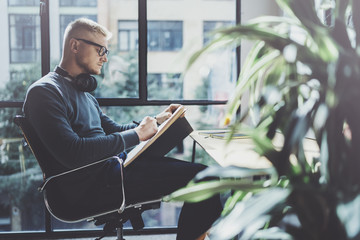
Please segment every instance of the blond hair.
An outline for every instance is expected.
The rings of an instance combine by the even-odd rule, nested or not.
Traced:
[[[64,35],[64,43],[68,42],[68,40],[72,38],[78,34],[83,31],[91,33],[95,33],[100,34],[106,37],[107,40],[111,38],[112,34],[103,26],[89,19],[85,18],[79,18],[72,22],[66,27]]]

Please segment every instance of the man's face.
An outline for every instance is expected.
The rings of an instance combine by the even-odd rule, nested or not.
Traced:
[[[75,59],[78,65],[83,71],[83,73],[96,74],[96,75],[101,73],[101,69],[104,63],[108,61],[107,54],[103,53],[107,50],[107,42],[106,37],[99,34],[87,34],[80,38],[76,38],[79,43],[79,50],[77,55]],[[100,54],[104,54],[102,57]]]

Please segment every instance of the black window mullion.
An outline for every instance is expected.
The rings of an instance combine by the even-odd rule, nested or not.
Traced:
[[[40,3],[40,20],[41,42],[41,66],[42,76],[46,75],[50,70],[50,41],[49,20],[49,1],[47,0],[41,0]],[[51,217],[49,212],[45,207],[45,231],[48,232],[52,232],[51,219]]]
[[[41,0],[40,3],[40,18],[41,38],[41,66],[42,76],[43,76],[50,72],[50,41],[49,20],[49,1],[47,0]]]
[[[148,97],[147,86],[147,0],[138,0],[138,35],[138,53],[139,61],[138,59],[139,65],[138,64],[139,69],[139,94],[140,102],[146,102]]]
[[[239,76],[240,72],[241,53],[241,48],[240,46],[236,48],[236,61],[237,67],[236,76]],[[241,0],[236,0],[236,24],[240,24],[241,22]]]
[[[241,67],[241,46],[238,46],[236,49],[236,77],[240,75]],[[236,12],[236,24],[241,24],[241,0],[236,0],[236,8],[235,6]],[[240,119],[241,111],[241,105],[240,105],[236,113],[239,118],[237,119]]]

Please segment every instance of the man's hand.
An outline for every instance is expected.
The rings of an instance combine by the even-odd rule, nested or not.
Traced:
[[[149,139],[153,136],[154,136],[158,129],[157,127],[156,120],[157,119],[147,116],[141,122],[138,127],[134,128],[138,136],[140,141],[145,141]]]
[[[170,118],[174,111],[175,113],[176,109],[181,105],[179,104],[171,104],[171,105],[167,107],[164,111],[160,113],[156,116],[156,120],[158,124],[161,124],[169,118]]]

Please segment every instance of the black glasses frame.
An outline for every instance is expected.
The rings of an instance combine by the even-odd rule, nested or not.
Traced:
[[[99,51],[98,52],[99,56],[104,56],[105,54],[107,55],[109,54],[109,50],[106,47],[91,41],[84,39],[78,38],[74,38],[77,40],[79,40],[91,45],[95,46],[100,47]]]

